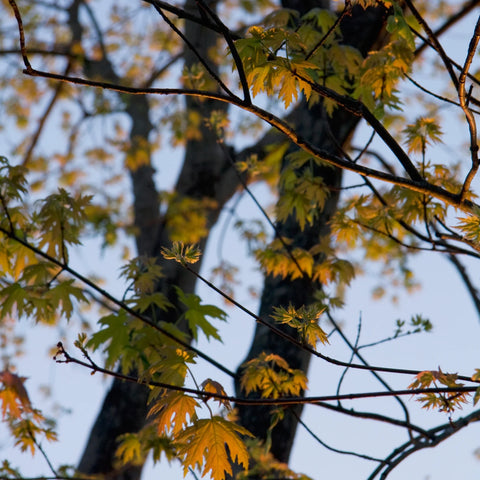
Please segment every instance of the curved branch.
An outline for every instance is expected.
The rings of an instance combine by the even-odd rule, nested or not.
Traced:
[[[468,106],[468,100],[465,87],[466,79],[475,53],[480,39],[480,17],[478,17],[475,30],[470,42],[466,59],[459,78],[459,87],[458,91],[459,101],[468,123],[470,134],[470,148],[472,160],[471,168],[466,177],[460,194],[461,198],[465,198],[470,188],[470,186],[477,172],[480,165],[478,154],[477,131],[476,121],[472,112]]]
[[[480,421],[480,410],[476,410],[470,414],[453,422],[449,422],[437,427],[435,427],[428,431],[431,438],[427,441],[422,440],[418,437],[405,443],[396,449],[388,456],[384,460],[383,464],[376,468],[368,478],[368,480],[372,480],[381,473],[380,479],[385,479],[391,472],[395,468],[409,456],[414,453],[425,448],[431,448],[436,446],[470,424],[474,422]]]

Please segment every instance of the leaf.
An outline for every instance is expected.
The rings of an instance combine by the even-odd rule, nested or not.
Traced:
[[[134,288],[137,294],[153,294],[159,279],[163,277],[163,272],[156,258],[141,256],[143,257],[138,257],[131,260],[121,268],[121,276],[133,282]]]
[[[182,264],[192,264],[197,262],[200,257],[201,253],[199,249],[195,246],[191,245],[185,245],[181,242],[174,242],[170,249],[166,248],[162,248],[162,254],[165,259],[170,260],[174,260]]]
[[[129,345],[130,339],[127,314],[122,310],[117,313],[108,315],[101,318],[98,323],[104,327],[92,335],[86,346],[96,351],[102,344],[107,344],[103,351],[107,353],[107,357],[105,361],[107,368],[113,367],[122,354],[126,346]]]
[[[199,405],[197,401],[192,397],[181,392],[171,391],[165,395],[158,401],[153,406],[149,411],[148,416],[152,416],[156,415],[154,422],[157,426],[157,430],[159,435],[172,433],[175,436],[184,429],[187,424],[197,419],[196,410]]]
[[[115,453],[115,456],[120,459],[123,466],[129,463],[135,465],[141,465],[144,460],[144,455],[141,443],[139,438],[137,434],[132,433],[128,433],[122,435],[117,438],[120,443]]]
[[[184,293],[179,287],[175,287],[178,296],[180,301],[187,309],[182,315],[187,321],[193,337],[196,340],[198,340],[198,331],[200,328],[209,340],[212,337],[221,341],[221,337],[218,333],[218,329],[213,326],[206,318],[207,317],[215,318],[224,321],[226,320],[226,313],[219,308],[213,305],[202,305],[200,297],[194,294]]]
[[[327,335],[318,324],[318,320],[321,314],[325,311],[325,306],[318,304],[313,304],[309,306],[303,306],[296,310],[291,304],[288,308],[280,307],[274,307],[274,313],[272,316],[277,322],[286,324],[297,330],[302,340],[310,346],[315,347],[318,340],[323,344],[329,343]]]
[[[291,369],[285,359],[275,354],[267,354],[263,351],[258,357],[251,360],[244,364],[240,381],[241,387],[248,394],[254,391],[260,391],[262,398],[278,398],[284,396],[299,396],[307,387],[307,378],[304,372],[298,369]]]
[[[61,282],[48,290],[49,297],[54,307],[61,305],[61,313],[66,316],[67,320],[71,318],[73,311],[73,307],[72,298],[79,302],[88,302],[84,294],[82,289],[74,285],[74,280],[67,280]]]
[[[31,411],[32,409],[29,397],[24,385],[25,377],[21,377],[7,370],[0,371],[0,382],[2,382],[4,388],[0,392],[0,398],[2,415],[4,419],[9,415],[15,418],[21,418],[22,412]]]
[[[213,393],[217,395],[227,396],[227,395],[223,387],[220,383],[209,378],[205,379],[201,385],[202,389],[206,392]],[[232,408],[229,399],[214,398],[214,400],[225,406],[229,411]],[[207,397],[207,401],[208,399],[210,397]]]
[[[226,474],[232,475],[232,468],[230,459],[248,469],[248,454],[245,445],[238,435],[254,436],[244,428],[217,416],[211,418],[198,420],[194,425],[184,430],[178,437],[178,454],[183,458],[184,474],[188,474],[189,468],[198,468],[202,473],[203,477],[209,472],[214,480],[224,480]]]
[[[460,222],[456,226],[463,234],[466,239],[477,244],[480,243],[480,217],[477,215],[468,215],[464,217],[459,217],[456,219]]]
[[[422,407],[427,409],[436,408],[440,411],[451,412],[457,408],[461,408],[467,402],[468,392],[453,392],[443,393],[428,393],[420,395],[418,401],[423,403]],[[416,375],[415,381],[410,384],[408,388],[415,389],[421,389],[440,386],[452,388],[461,388],[465,384],[458,382],[458,375],[445,373],[440,368],[436,371],[423,371]]]
[[[58,193],[50,195],[36,204],[41,208],[33,215],[33,222],[36,224],[41,235],[39,243],[39,248],[47,246],[47,253],[66,262],[68,261],[67,244],[71,244],[76,245],[80,244],[79,237],[87,219],[85,212],[85,208],[91,203],[92,196],[85,195],[74,198],[64,188],[59,188]]]
[[[130,299],[125,303],[127,303],[140,313],[143,313],[149,309],[155,307],[161,310],[166,310],[172,306],[171,302],[169,302],[165,294],[159,292],[149,293],[150,294],[145,293],[140,296],[136,296]]]
[[[441,137],[442,132],[437,119],[430,117],[420,117],[412,124],[408,124],[406,128],[402,132],[406,134],[407,139],[406,140],[408,147],[408,151],[411,152],[424,153],[427,146],[433,143],[438,143],[442,141]]]
[[[475,406],[478,402],[480,398],[480,386],[476,389],[473,400],[473,405]]]

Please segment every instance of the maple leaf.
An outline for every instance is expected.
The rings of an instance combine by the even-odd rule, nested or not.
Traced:
[[[241,380],[241,386],[247,394],[253,391],[260,391],[263,398],[278,398],[284,395],[298,395],[307,388],[307,379],[305,373],[298,369],[291,369],[285,359],[275,354],[268,354],[264,353],[246,363]]]
[[[26,379],[25,377],[21,377],[7,370],[0,371],[0,381],[4,384],[4,389],[0,393],[0,400],[3,419],[8,415],[16,418],[20,418],[23,411],[31,411],[32,409],[28,394],[23,384]]]
[[[239,435],[253,436],[248,430],[219,416],[214,416],[209,419],[202,419],[186,429],[177,437],[179,447],[178,452],[183,459],[184,472],[185,476],[190,468],[200,468],[204,477],[209,471],[214,480],[224,480],[226,473],[232,476],[231,460],[241,465],[246,469],[248,468],[248,455],[247,450]]]
[[[199,296],[189,293],[185,293],[178,287],[174,287],[181,303],[188,309],[184,312],[183,316],[187,321],[193,337],[196,340],[198,340],[198,329],[201,329],[207,338],[208,340],[211,337],[221,341],[218,331],[207,319],[207,317],[215,318],[224,321],[226,320],[226,313],[218,307],[211,305],[201,304],[201,300]]]
[[[189,421],[193,421],[197,418],[195,410],[199,405],[197,401],[192,397],[180,392],[171,391],[160,399],[149,411],[148,416],[159,414],[154,421],[157,425],[157,430],[159,435],[172,432],[175,435],[182,430]]]
[[[120,443],[116,451],[115,455],[121,460],[123,465],[130,463],[137,465],[141,465],[144,459],[144,455],[139,438],[137,434],[128,433],[123,435],[119,437]]]

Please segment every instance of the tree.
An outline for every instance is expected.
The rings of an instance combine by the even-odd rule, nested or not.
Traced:
[[[20,448],[43,453],[56,479],[73,473],[53,466],[40,441],[56,437],[50,421],[31,403],[10,347],[15,331],[9,322],[29,316],[39,323],[61,324],[71,318],[70,329],[78,331],[76,355],[68,338],[56,345],[55,360],[114,377],[77,469],[83,474],[104,474],[117,478],[139,478],[146,453],[180,460],[186,472],[197,469],[216,478],[302,478],[286,468],[298,424],[305,404],[312,404],[346,416],[381,421],[400,429],[399,447],[383,457],[362,457],[374,462],[371,478],[384,478],[411,454],[436,445],[478,419],[479,370],[451,374],[448,365],[431,371],[366,362],[357,342],[348,338],[338,318],[349,282],[371,263],[378,262],[387,281],[411,290],[415,285],[409,263],[418,251],[432,250],[451,261],[480,313],[478,293],[463,259],[478,259],[479,219],[473,186],[479,164],[475,116],[478,101],[471,86],[478,83],[471,67],[480,35],[478,22],[459,64],[449,57],[438,38],[479,5],[473,0],[452,9],[418,2],[328,1],[230,2],[187,1],[182,8],[163,1],[94,3],[81,0],[19,3],[11,0],[3,8],[15,17],[4,34],[2,55],[15,60],[3,73],[4,106],[11,146],[1,164],[1,315],[5,318],[2,414]],[[216,268],[217,279],[210,283],[200,269],[211,229],[239,191],[255,199],[263,222],[239,221],[237,226],[265,275],[258,315],[235,299],[234,266],[225,261]],[[235,373],[197,344],[198,337],[222,338],[215,321],[228,319],[218,304],[207,304],[194,292],[199,280],[258,324],[249,354]],[[124,252],[123,293],[111,294],[70,260],[82,239],[101,238],[103,251],[118,250],[134,237],[136,253]],[[435,161],[433,145],[442,141],[443,106],[461,111],[460,128],[468,129],[469,148],[463,148],[460,160]],[[167,141],[184,148],[184,158],[174,189],[160,193],[155,172],[155,150]],[[443,95],[412,78],[426,47],[432,50],[450,81]],[[307,370],[312,357],[340,368],[332,394],[321,396],[307,390]],[[400,405],[402,416],[346,407],[342,400],[388,396]],[[373,375],[384,390],[340,393],[346,371]],[[412,420],[410,394],[425,407],[446,412],[449,416],[432,429]],[[420,314],[396,323],[392,340],[431,330],[430,321]],[[235,381],[235,394],[213,374],[207,379],[196,378],[194,359],[202,359]],[[261,207],[251,188],[263,182],[276,192],[275,216]],[[403,102],[398,91],[411,81],[423,101],[413,107]],[[370,138],[357,151],[351,137],[360,123],[368,124]],[[346,360],[329,354],[329,343],[345,342],[351,352]],[[390,387],[386,373],[402,377],[402,388]],[[374,136],[384,144],[383,154],[372,150]],[[7,461],[2,474],[20,476]],[[473,405],[467,414],[458,413],[459,407]],[[23,59],[24,75],[20,75],[17,59]],[[129,176],[130,194],[126,195],[125,176]],[[63,139],[55,129],[61,121]]]

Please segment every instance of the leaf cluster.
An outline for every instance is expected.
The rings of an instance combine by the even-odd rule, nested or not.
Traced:
[[[318,342],[325,344],[329,343],[327,335],[322,328],[318,325],[319,317],[324,311],[326,307],[317,304],[313,304],[308,306],[303,306],[297,309],[290,305],[286,308],[284,307],[275,307],[272,317],[279,323],[288,325],[297,330],[299,336],[302,342],[314,348]]]
[[[430,409],[437,409],[442,412],[450,412],[461,407],[468,402],[469,393],[455,392],[451,393],[426,393],[419,396],[418,401],[422,403],[423,408]],[[426,371],[420,372],[409,386],[410,389],[417,389],[443,386],[453,388],[463,387],[465,385],[458,381],[458,375],[445,373],[440,370],[436,371]]]
[[[268,354],[264,352],[257,357],[243,365],[241,380],[240,381],[242,389],[248,394],[252,392],[259,392],[262,398],[279,398],[283,396],[298,396],[307,389],[307,378],[304,372],[300,370],[290,368],[287,362],[280,356],[272,353]]]

